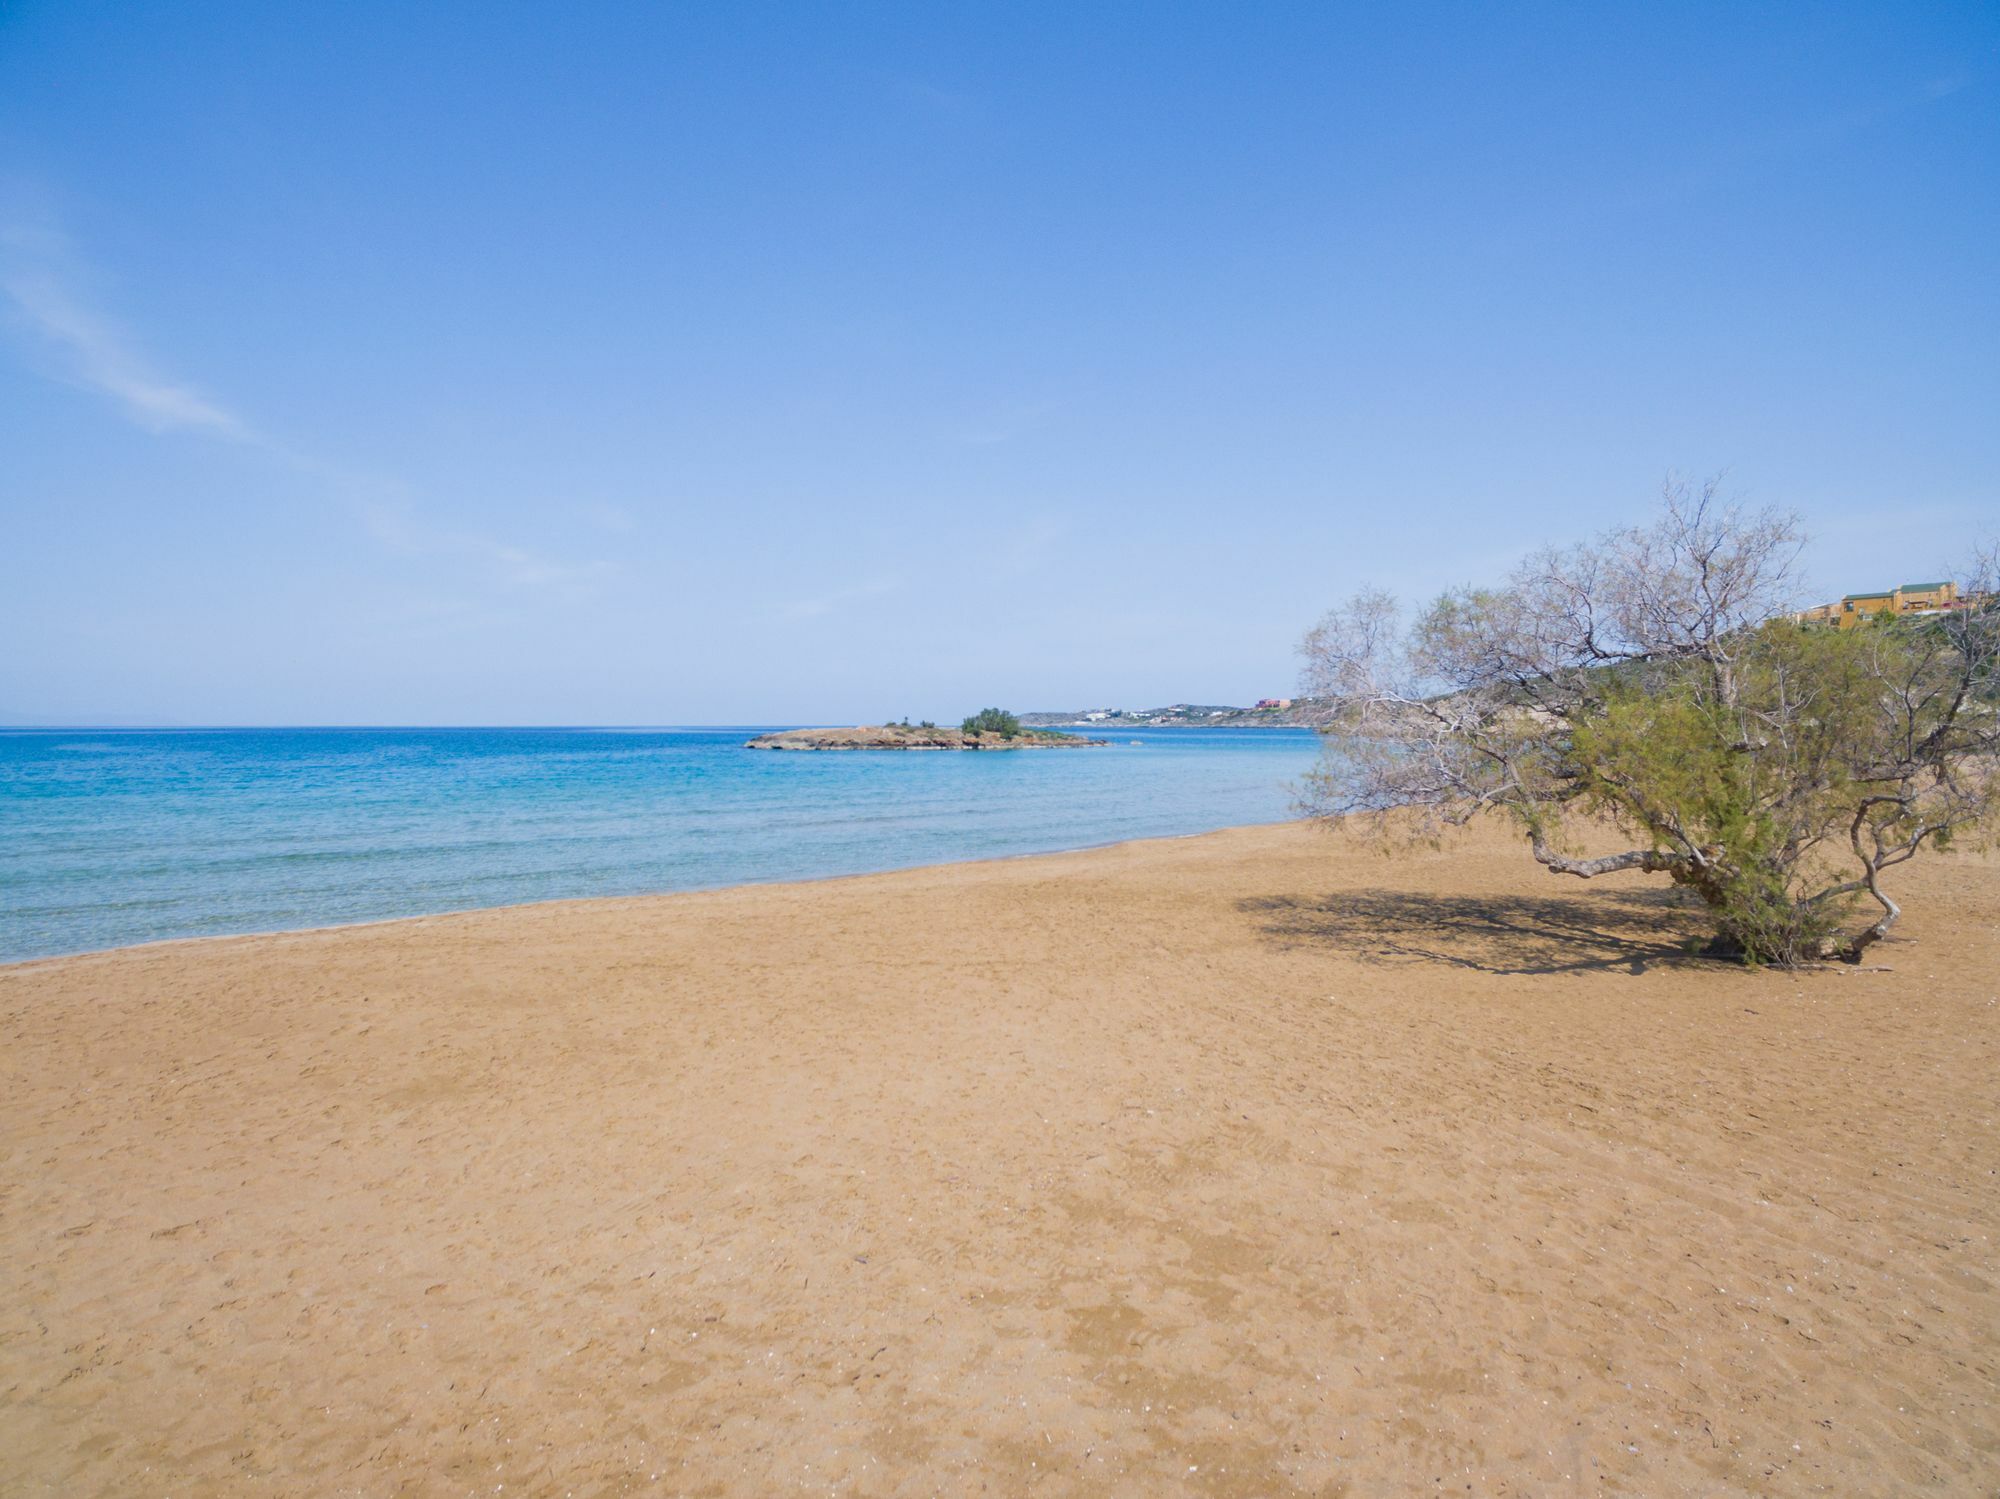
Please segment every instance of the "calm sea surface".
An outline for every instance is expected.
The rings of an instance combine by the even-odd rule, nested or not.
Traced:
[[[568,897],[629,894],[814,877],[1059,849],[1284,818],[1291,784],[1312,763],[1316,737],[1307,730],[1119,730],[1107,749],[997,753],[770,753],[741,748],[752,729],[0,730],[0,962],[182,936],[277,930]]]

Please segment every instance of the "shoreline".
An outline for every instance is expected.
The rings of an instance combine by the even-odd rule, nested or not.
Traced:
[[[358,920],[235,932],[202,933],[0,961],[0,975],[30,966],[106,958],[198,944],[229,943],[326,935],[389,926],[566,906],[654,901],[796,885],[811,886],[918,872],[1049,858],[1150,843],[1175,843],[1243,830],[1287,826],[1298,819],[1281,819],[1270,822],[1234,824],[1186,833],[1100,841],[1085,844],[820,875],[792,876],[631,893],[551,897],[544,900],[461,907]]]
[[[1987,1269],[1999,1230],[2000,856],[1953,855],[1910,866],[1892,971],[1750,971],[1684,957],[1688,915],[1644,876],[1553,882],[1498,830],[1397,857],[1294,821],[1039,854],[675,894],[554,901],[270,935],[185,939],[0,967],[0,1275],[0,1491],[17,1492],[675,1491],[748,1496],[807,1486],[862,1492],[1275,1495],[1438,1487],[1455,1492],[1988,1492],[2000,1479],[1989,1372],[2000,1362],[2000,1285]]]

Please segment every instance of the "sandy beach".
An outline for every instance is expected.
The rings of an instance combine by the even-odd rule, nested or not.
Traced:
[[[1681,956],[1699,923],[1644,877],[1558,882],[1497,832],[1403,861],[1298,825],[1020,860],[703,894],[545,905],[312,933],[178,943],[1,968],[0,1490],[10,1495],[169,1494],[1768,1494],[1994,1493],[2000,1479],[2000,861],[1940,856],[1906,873],[1908,917],[1868,971],[1748,972]]]

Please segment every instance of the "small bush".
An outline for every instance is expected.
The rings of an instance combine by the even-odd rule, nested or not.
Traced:
[[[1011,739],[1021,734],[1022,727],[1017,716],[1003,709],[989,707],[963,720],[961,727],[966,734],[996,733],[1004,739]]]

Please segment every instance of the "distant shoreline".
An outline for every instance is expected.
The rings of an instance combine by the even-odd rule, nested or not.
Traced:
[[[1052,847],[857,870],[734,881],[718,884],[632,892],[562,896],[492,905],[474,905],[347,921],[153,938],[135,942],[0,961],[0,979],[33,968],[140,956],[153,951],[218,945],[251,946],[362,931],[567,908],[613,906],[724,896],[735,892],[833,884],[1068,857],[1114,849],[1183,842],[1304,824],[1287,818],[1176,833],[1117,838]]]
[[[1072,710],[1045,710],[1020,714],[1022,725],[1046,728],[1074,728],[1107,731],[1124,728],[1320,728],[1331,719],[1335,706],[1325,698],[1267,699],[1252,707],[1182,703],[1150,709],[1099,708]]]

